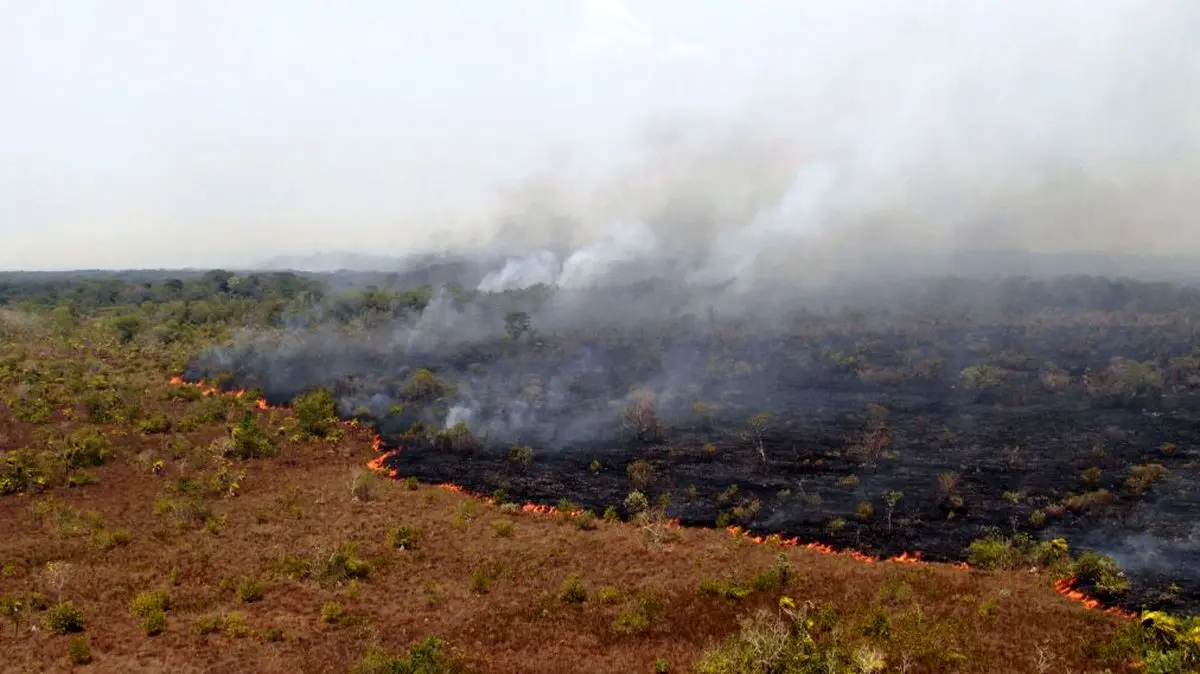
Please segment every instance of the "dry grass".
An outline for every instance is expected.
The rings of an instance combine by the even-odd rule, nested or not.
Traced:
[[[375,644],[397,653],[426,636],[438,636],[462,653],[471,672],[649,672],[660,659],[686,672],[701,654],[738,629],[738,618],[762,609],[774,610],[781,594],[831,606],[848,645],[887,658],[891,671],[1025,672],[1051,657],[1058,672],[1103,670],[1086,649],[1112,631],[1115,621],[1054,594],[1048,578],[1022,573],[969,572],[938,565],[867,564],[813,551],[753,544],[716,530],[680,530],[650,546],[637,525],[602,522],[586,531],[566,519],[509,511],[478,502],[468,518],[463,496],[431,485],[409,490],[399,481],[375,481],[356,472],[371,455],[369,434],[363,429],[348,432],[338,441],[284,441],[273,458],[236,462],[245,473],[236,491],[198,496],[188,519],[156,513],[156,501],[191,502],[169,486],[211,472],[207,449],[226,427],[211,424],[175,438],[198,451],[181,458],[168,455],[165,439],[111,429],[115,459],[93,471],[99,483],[40,495],[0,497],[0,596],[40,591],[51,601],[70,600],[83,614],[93,671],[246,672],[345,671]],[[25,620],[18,629],[0,629],[5,671],[67,670],[69,641]],[[789,587],[755,592],[738,602],[703,596],[697,589],[705,579],[752,578],[777,564],[781,551],[790,564]],[[50,528],[45,513],[51,500],[101,523],[102,529],[134,532],[125,545],[102,546],[69,527]],[[149,637],[127,608],[139,594],[159,588],[170,592],[165,631]],[[163,400],[164,384],[150,385],[146,406],[179,419],[190,403]],[[9,449],[30,436],[31,428],[1,418]],[[397,548],[389,534],[402,524],[419,533],[419,545]],[[251,577],[263,586],[262,600],[242,602],[237,586]],[[863,628],[886,615],[891,635],[866,637]],[[287,412],[259,412],[264,424],[284,425]],[[343,608],[335,619],[323,618],[323,609],[334,601]],[[625,630],[650,605],[649,623]],[[512,521],[500,535],[497,521]],[[146,469],[161,458],[161,471]]]

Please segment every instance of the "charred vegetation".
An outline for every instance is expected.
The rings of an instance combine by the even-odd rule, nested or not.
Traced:
[[[324,387],[337,401],[338,413],[373,425],[391,450],[386,466],[403,475],[551,505],[566,497],[599,514],[637,490],[687,525],[737,525],[887,556],[920,550],[929,559],[962,560],[973,540],[998,534],[1056,538],[1115,557],[1135,581],[1132,588],[1104,598],[1128,606],[1197,607],[1200,591],[1192,521],[1198,512],[1194,468],[1200,433],[1200,360],[1195,349],[1195,319],[1200,316],[1200,292],[1192,286],[1085,277],[1050,279],[941,279],[879,287],[848,287],[791,298],[781,290],[742,294],[723,288],[696,289],[654,282],[584,291],[536,288],[492,294],[451,290],[394,292],[400,297],[427,296],[426,302],[362,303],[354,313],[310,314],[304,325],[248,335],[196,358],[186,373],[189,380],[225,377],[231,387],[260,389],[272,405]]]

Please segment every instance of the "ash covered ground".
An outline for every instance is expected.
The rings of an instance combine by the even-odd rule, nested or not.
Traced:
[[[460,285],[384,290],[355,286],[290,312],[275,331],[238,335],[225,347],[200,355],[186,373],[191,380],[226,376],[233,386],[259,389],[276,405],[317,387],[327,387],[340,402],[342,414],[368,420],[396,453],[388,462],[399,474],[545,504],[568,498],[599,513],[639,488],[652,500],[669,493],[671,515],[690,525],[734,524],[885,556],[921,550],[928,559],[961,560],[970,541],[990,534],[1065,537],[1074,546],[1113,555],[1136,583],[1116,604],[1194,609],[1200,605],[1200,553],[1193,519],[1200,513],[1196,462],[1200,452],[1200,359],[1195,348],[1200,289],[1184,284],[1089,277],[974,279],[959,277],[830,287],[804,294],[791,287],[682,284],[631,275],[626,285],[584,288],[541,285],[499,292],[465,291]]]

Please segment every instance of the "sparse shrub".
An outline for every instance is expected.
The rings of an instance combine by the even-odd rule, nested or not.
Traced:
[[[388,534],[388,543],[393,548],[404,550],[415,550],[418,544],[419,536],[418,531],[413,527],[409,525],[398,525],[390,530]]]
[[[1154,483],[1162,479],[1168,474],[1168,470],[1160,464],[1155,464],[1135,465],[1130,470],[1130,474],[1125,483],[1126,488],[1135,493],[1142,493]]]
[[[1081,481],[1085,486],[1094,487],[1099,484],[1103,472],[1099,467],[1093,466],[1084,471],[1081,476]]]
[[[589,531],[594,530],[598,527],[596,514],[589,510],[582,510],[574,517],[574,521],[577,528],[582,531]]]
[[[342,623],[347,615],[344,607],[341,603],[334,601],[328,601],[322,607],[320,615],[321,622],[330,625],[338,625]]]
[[[861,501],[856,508],[856,517],[863,521],[869,520],[874,515],[874,506],[868,501]]]
[[[216,633],[222,630],[223,622],[221,617],[216,615],[200,616],[196,621],[193,627],[193,632],[199,636],[203,636]]]
[[[645,491],[654,481],[656,472],[654,468],[649,462],[642,460],[631,462],[627,467],[627,473],[635,488],[639,491]]]
[[[361,469],[356,469],[352,475],[350,482],[350,493],[352,502],[369,502],[376,499],[379,486],[379,476],[373,471]]]
[[[231,612],[224,615],[224,630],[227,635],[234,638],[243,638],[249,634],[249,629],[246,623],[245,618],[241,613]]]
[[[514,524],[512,520],[502,519],[492,521],[493,530],[496,536],[502,538],[512,538],[514,531]]]
[[[706,579],[702,579],[698,587],[699,591],[703,595],[730,601],[736,601],[744,599],[752,594],[753,590],[751,588],[743,586],[730,579],[720,580]]]
[[[157,413],[138,422],[138,428],[143,434],[150,435],[167,433],[171,428],[171,420],[165,413]]]
[[[595,601],[604,605],[612,605],[620,602],[622,598],[622,592],[616,588],[610,587],[603,587],[596,591],[595,596]]]
[[[1029,522],[1031,526],[1040,528],[1045,525],[1047,517],[1046,512],[1040,509],[1034,509],[1029,516]]]
[[[848,490],[852,490],[858,487],[860,483],[859,478],[855,475],[852,474],[838,479],[836,484],[840,488]]]
[[[653,622],[660,612],[661,608],[657,601],[651,598],[643,597],[632,602],[623,609],[611,624],[612,632],[623,635],[635,635],[644,633],[650,630]]]
[[[153,610],[142,615],[139,620],[139,628],[148,636],[156,636],[165,631],[167,623],[166,612],[159,610]]]
[[[410,476],[404,479],[404,483],[405,489],[411,491],[416,491],[419,486],[419,481],[414,477]]]
[[[522,467],[526,467],[534,461],[535,455],[533,449],[526,445],[513,445],[509,451],[509,460],[513,463]]]
[[[602,466],[599,460],[592,460],[589,466],[589,471],[593,473],[598,473],[602,470]]]
[[[236,591],[239,599],[245,603],[251,603],[261,601],[264,595],[264,588],[257,580],[248,577],[242,580],[239,584]]]
[[[262,638],[264,642],[272,643],[276,643],[284,641],[285,637],[283,630],[277,627],[272,627],[264,630]]]
[[[373,647],[366,652],[362,658],[351,670],[351,674],[459,674],[465,671],[458,659],[447,651],[446,643],[432,636],[412,646],[405,657],[392,655],[378,647]]]
[[[370,564],[358,557],[356,545],[346,544],[317,559],[315,575],[319,581],[335,583],[364,578],[369,575],[371,568]]]
[[[1063,506],[1067,509],[1076,512],[1089,512],[1102,509],[1112,504],[1116,501],[1116,497],[1104,488],[1082,494],[1070,496],[1063,502]]]
[[[805,663],[817,663],[826,658],[819,657],[819,646],[809,633],[804,619],[796,619],[786,622],[764,610],[760,610],[751,616],[740,619],[740,630],[723,644],[705,652],[696,665],[696,671],[702,674],[766,674],[800,672],[810,671]],[[839,666],[837,669],[811,671],[841,671]]]
[[[132,540],[132,533],[127,529],[105,530],[101,529],[93,533],[93,543],[102,550],[107,552],[116,548],[127,546]]]
[[[565,603],[572,604],[582,604],[586,602],[588,598],[588,594],[580,576],[573,574],[564,581],[560,587],[558,595],[559,599]]]
[[[44,617],[45,627],[52,632],[59,634],[77,633],[84,630],[84,621],[82,615],[69,600],[49,608]]]
[[[669,674],[671,668],[668,661],[662,658],[657,658],[654,663],[654,670],[655,674]]]
[[[93,658],[89,641],[86,637],[73,637],[68,644],[68,657],[71,663],[79,666],[90,664]]]

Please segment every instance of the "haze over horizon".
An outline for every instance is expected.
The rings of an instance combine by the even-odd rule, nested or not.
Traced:
[[[339,4],[217,1],[201,4],[79,0],[52,6],[17,2],[0,8],[0,86],[12,102],[0,109],[0,269],[39,269],[239,266],[281,255],[323,251],[400,254],[416,248],[484,246],[518,250],[601,246],[604,255],[681,254],[701,270],[788,266],[800,252],[834,267],[868,247],[885,250],[975,248],[1200,253],[1199,194],[1192,186],[1200,174],[1200,6],[1184,1],[1078,0],[936,3],[930,0],[754,3],[611,0],[418,3],[365,0]]]

